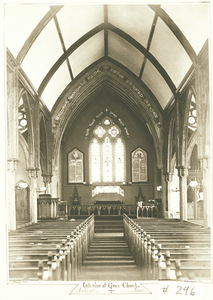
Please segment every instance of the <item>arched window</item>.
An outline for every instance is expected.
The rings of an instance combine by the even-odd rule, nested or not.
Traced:
[[[18,114],[18,127],[19,131],[25,139],[27,143],[28,141],[28,123],[27,119],[26,110],[24,104],[23,97],[21,97],[19,101]]]
[[[197,115],[196,104],[196,100],[193,94],[192,93],[191,99],[189,112],[188,121],[188,127],[191,131],[195,131],[197,128]]]
[[[121,136],[121,131],[119,127],[115,124],[114,124],[110,118],[106,117],[102,122],[95,127],[93,131],[93,135],[90,144],[90,183],[106,183],[121,182],[125,181],[125,147],[124,142]]]

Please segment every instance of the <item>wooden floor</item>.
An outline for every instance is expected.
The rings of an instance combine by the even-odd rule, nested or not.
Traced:
[[[90,246],[88,254],[83,264],[79,278],[80,281],[84,280],[91,281],[125,281],[140,280],[141,276],[140,272],[137,267],[123,235],[123,233],[117,233],[103,233],[95,234],[92,242]]]

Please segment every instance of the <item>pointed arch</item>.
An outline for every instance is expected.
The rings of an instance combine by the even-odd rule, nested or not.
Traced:
[[[34,131],[34,127],[32,117],[30,102],[29,96],[26,90],[22,89],[20,91],[19,98],[19,102],[22,98],[23,102],[23,105],[25,110],[27,123],[28,133],[26,143],[27,141],[29,152],[29,167],[34,166],[35,154],[35,146]]]
[[[63,135],[68,131],[71,125],[82,110],[99,94],[101,89],[103,89],[111,91],[120,98],[148,129],[152,137],[154,145],[158,168],[162,168],[162,149],[163,145],[162,138],[162,112],[155,103],[155,99],[150,96],[135,79],[128,74],[125,69],[121,69],[121,66],[115,65],[112,61],[105,60],[107,61],[102,61],[95,65],[90,70],[91,73],[103,68],[103,71],[97,73],[94,79],[90,81],[86,80],[87,76],[84,81],[84,76],[79,78],[75,85],[71,84],[64,92],[55,106],[52,118],[54,141],[54,159],[53,163],[57,165],[59,158],[59,151]],[[122,77],[131,79],[131,85],[134,87],[138,85],[144,93],[144,97],[137,88],[137,92],[128,84],[122,78]],[[118,77],[114,77],[114,73],[104,71],[104,67],[116,70],[119,75]],[[71,99],[70,95],[75,94],[76,87],[81,88],[79,95]],[[151,108],[154,108],[155,115],[153,115]],[[89,70],[87,69],[87,75]]]
[[[104,116],[101,121],[96,121],[96,122],[90,136],[89,151],[90,178],[90,183],[96,183],[100,182],[103,183],[124,182],[126,177],[125,170],[125,143],[120,130],[119,126],[113,122],[109,116]]]

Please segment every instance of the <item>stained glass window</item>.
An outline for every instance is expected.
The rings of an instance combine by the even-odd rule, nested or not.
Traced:
[[[93,139],[92,143],[91,144],[91,171],[92,169],[91,176],[91,181],[94,182],[100,182],[100,145],[97,140],[98,139]]]
[[[106,131],[102,126],[98,126],[95,131],[95,134],[100,138],[102,138],[106,132]]]
[[[105,183],[110,182],[110,183],[117,182],[121,182],[125,181],[125,148],[123,140],[121,137],[121,132],[118,126],[112,122],[111,118],[106,118],[94,128],[93,133],[94,136],[91,141],[90,146],[90,183],[101,182]]]
[[[68,155],[68,183],[82,183],[83,181],[83,153],[79,151],[79,150],[75,148],[75,149],[71,151]]]
[[[132,154],[132,181],[135,182],[147,182],[148,178],[147,171],[147,152],[140,148],[137,148]]]
[[[110,135],[114,138],[119,134],[119,131],[117,127],[116,126],[112,126],[109,130],[110,131],[108,131]]]
[[[106,137],[102,146],[102,154],[103,172],[103,182],[112,182],[112,145],[109,138],[107,137]]]
[[[24,105],[23,99],[21,98],[19,102],[19,106],[18,123],[19,130],[22,134],[23,133],[28,129],[27,118]]]
[[[119,138],[118,138],[116,143],[115,144],[115,166],[116,164],[115,173],[115,181],[119,182],[124,180],[124,145],[121,139]]]

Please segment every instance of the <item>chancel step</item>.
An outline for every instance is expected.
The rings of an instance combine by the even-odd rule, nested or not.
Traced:
[[[84,262],[82,268],[81,272],[79,276],[79,280],[93,280],[96,278],[95,280],[140,280],[140,273],[132,256],[129,249],[125,239],[123,235],[111,236],[109,232],[107,237],[93,235],[95,236],[90,246],[88,253]]]

